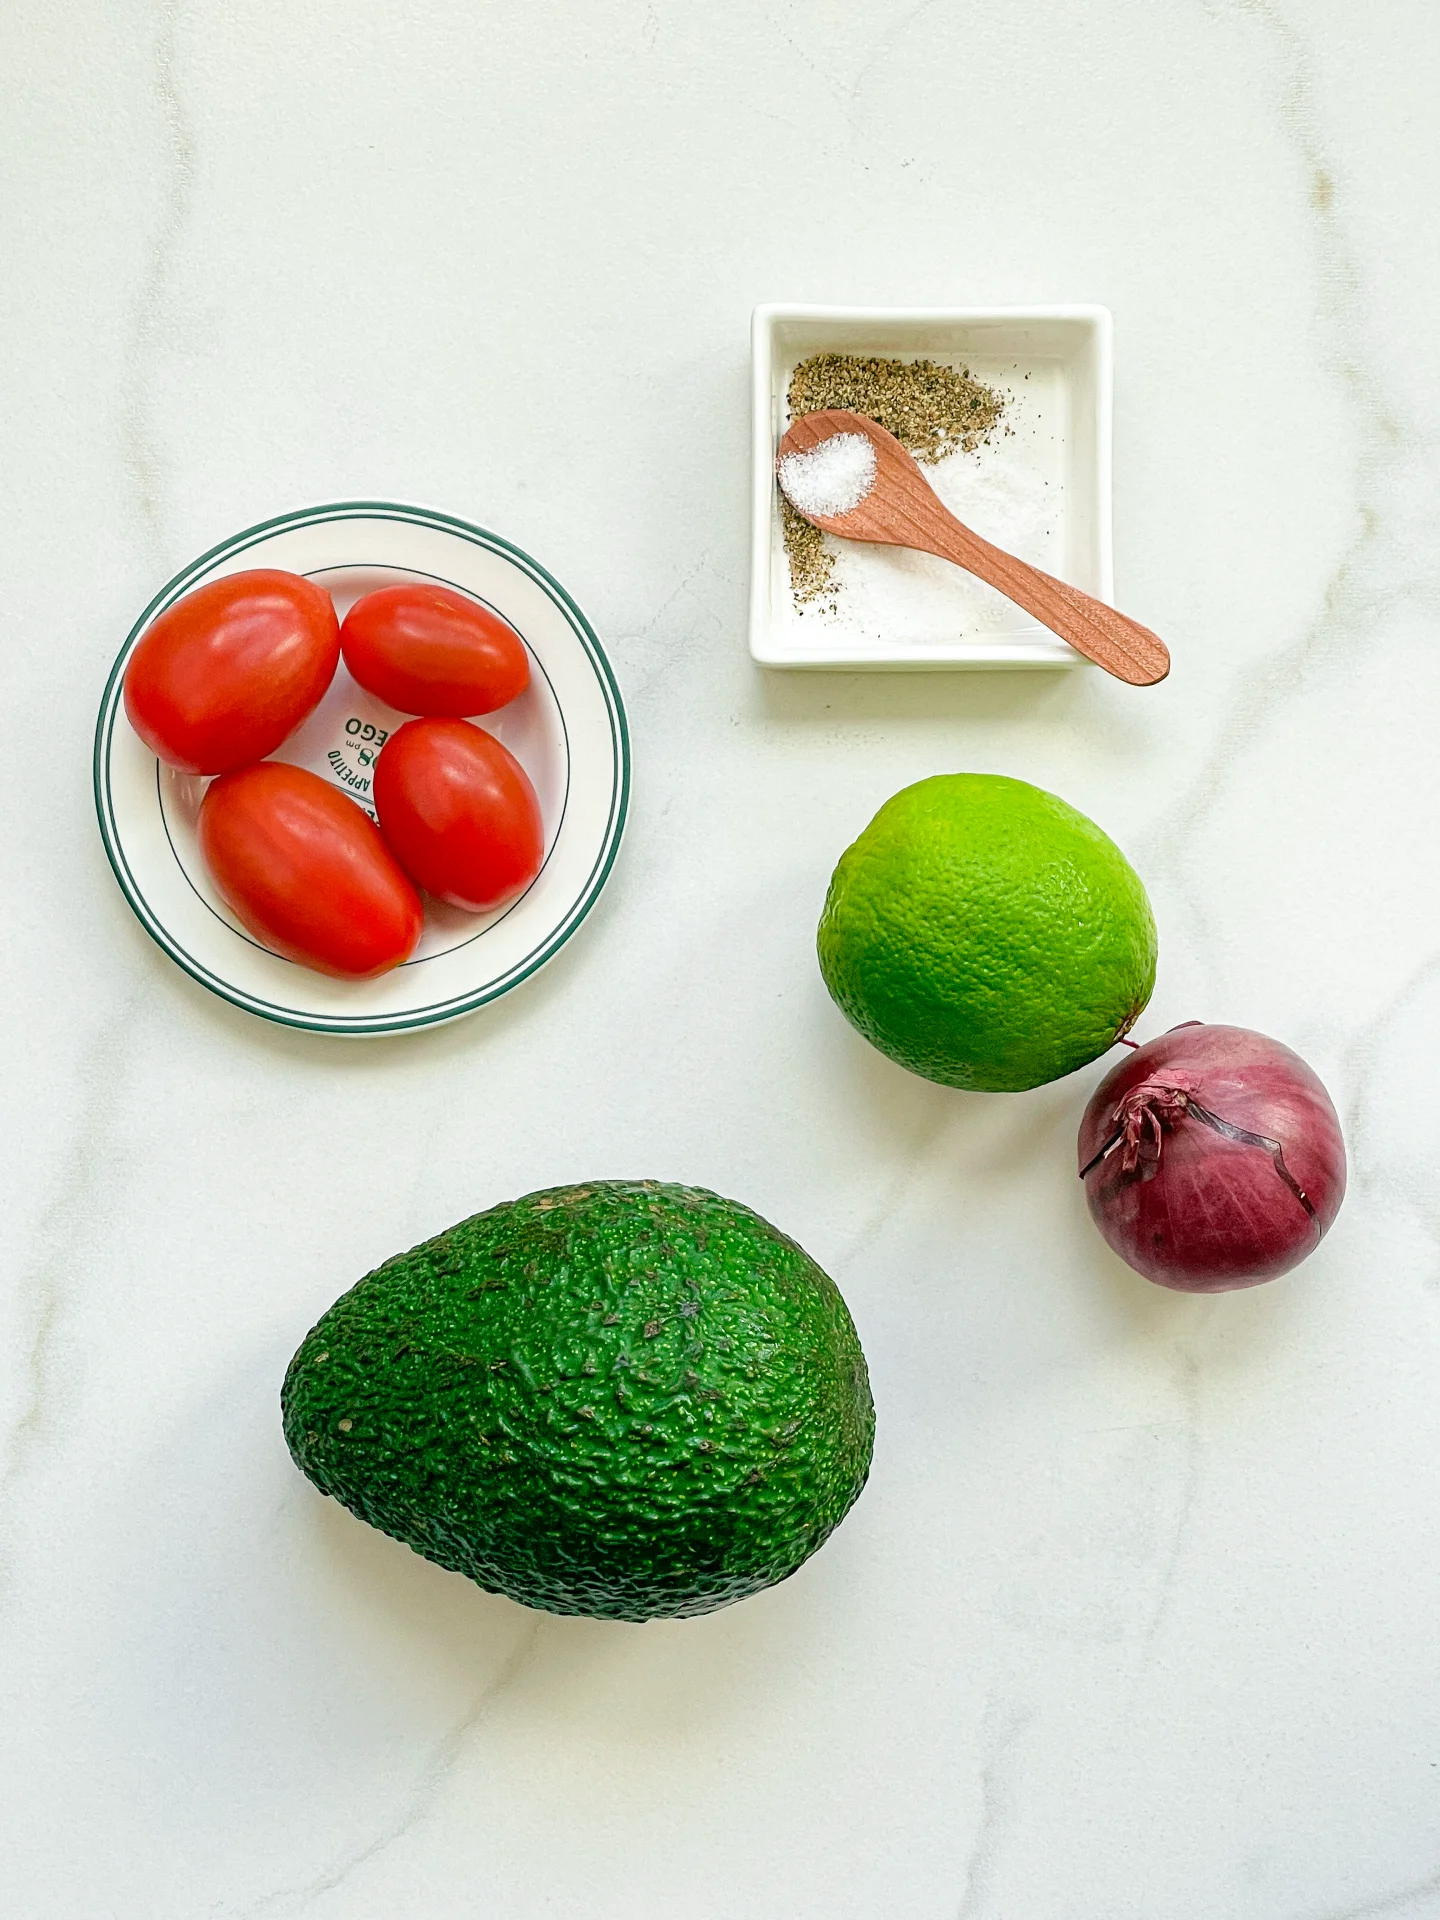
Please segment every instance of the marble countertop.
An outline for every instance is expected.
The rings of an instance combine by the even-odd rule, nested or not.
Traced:
[[[1440,258],[1435,245],[1440,31],[1423,0],[1039,0],[522,3],[36,0],[8,15],[0,297],[5,464],[7,1253],[0,1306],[0,1873],[9,1920],[673,1920],[1433,1920],[1440,1912],[1440,1187],[1433,1112],[1440,1016],[1440,894],[1431,877],[1440,786]],[[571,585],[609,646],[630,708],[637,773],[628,839],[602,905],[548,971],[484,1015],[404,1042],[343,1045],[267,1027],[206,996],[149,944],[105,867],[89,793],[90,730],[110,660],[149,595],[189,558],[253,520],[319,499],[379,496],[428,502],[507,533]],[[787,1585],[701,1621],[634,1628],[530,1613],[423,1562],[314,1494],[284,1452],[276,1394],[289,1353],[328,1302],[381,1257],[503,1197],[604,1174],[692,1181],[744,1199],[804,1243],[842,1285],[869,1353],[880,1419],[872,1484],[833,1541]],[[1101,1067],[1023,1097],[970,1098],[918,1081],[869,1051],[829,1004],[813,961],[813,929],[832,862],[884,798],[911,779],[954,767],[1010,772],[1056,790],[1119,838],[1147,881],[1162,931],[1160,981],[1142,1035],[1194,1016],[1258,1026],[1299,1048],[1333,1088],[1353,1151],[1352,1193],[1329,1240],[1291,1279],[1212,1301],[1166,1295],[1127,1272],[1089,1229],[1071,1157],[1079,1110]],[[1100,300],[1116,315],[1116,572],[1120,602],[1172,642],[1173,678],[1141,694],[1094,675],[766,675],[746,653],[747,317],[766,298],[908,305]]]

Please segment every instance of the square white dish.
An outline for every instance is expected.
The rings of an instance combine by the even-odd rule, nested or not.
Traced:
[[[1000,433],[975,455],[954,455],[925,473],[950,508],[975,531],[1105,601],[1113,604],[1112,505],[1113,326],[1109,309],[1096,305],[955,309],[891,309],[770,303],[756,307],[752,322],[752,513],[749,641],[752,658],[765,666],[866,670],[1003,669],[1074,666],[1082,657],[1042,625],[965,572],[931,556],[831,540],[841,587],[838,610],[794,604],[782,536],[774,452],[790,418],[785,397],[795,365],[819,351],[933,361],[965,368],[1009,397]]]

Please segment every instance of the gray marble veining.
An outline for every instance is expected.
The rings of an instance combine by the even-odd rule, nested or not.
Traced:
[[[1440,262],[1432,241],[1440,33],[1422,0],[980,1],[743,0],[719,13],[668,0],[226,6],[78,4],[9,19],[0,375],[7,442],[7,1006],[5,1265],[0,1297],[0,1855],[15,1920],[450,1920],[671,1920],[1439,1920],[1440,1194],[1429,1115],[1440,1026],[1440,897],[1430,880],[1440,799]],[[250,1023],[182,979],[130,919],[99,854],[88,792],[89,733],[107,670],[134,616],[174,569],[235,529],[308,500],[412,497],[495,526],[547,561],[595,618],[628,695],[638,777],[626,848],[585,935],[527,988],[463,1026],[391,1045],[341,1047]],[[532,1616],[426,1564],[318,1498],[287,1461],[275,1402],[288,1355],[330,1300],[377,1260],[480,1207],[537,1186],[603,1174],[692,1179],[755,1204],[836,1274],[870,1355],[880,1421],[873,1482],[827,1549],[783,1588],[706,1620],[641,1628]],[[833,860],[891,791],[956,766],[1013,773],[1058,791],[1117,836],[1146,877],[1162,931],[1161,977],[1142,1034],[1197,1016],[1260,1026],[1305,1051],[1337,1095],[1353,1153],[1352,1193],[1329,1241],[1291,1280],[1229,1299],[1172,1299],[1120,1268],[1091,1231],[1073,1169],[1074,1126],[1101,1067],[1023,1097],[971,1099],[914,1081],[865,1048],[824,997],[813,932]],[[1172,680],[1138,695],[1091,676],[764,677],[745,655],[746,328],[753,303],[778,298],[918,304],[1104,300],[1117,318],[1117,551],[1120,600],[1173,645]]]

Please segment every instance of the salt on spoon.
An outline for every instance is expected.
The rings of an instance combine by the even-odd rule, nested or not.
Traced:
[[[779,484],[792,505],[804,516],[845,514],[859,505],[873,488],[878,462],[873,444],[866,434],[842,431],[831,434],[808,452],[792,452],[781,457],[778,467]]]
[[[1154,633],[1104,603],[989,543],[958,520],[942,503],[905,447],[876,422],[845,409],[812,412],[793,421],[780,443],[776,468],[780,485],[796,510],[824,531],[849,539],[914,548],[951,561],[985,581],[1089,658],[1128,684],[1151,685],[1166,677],[1170,667],[1169,651]]]

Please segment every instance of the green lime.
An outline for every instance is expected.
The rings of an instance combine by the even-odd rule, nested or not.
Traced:
[[[832,878],[817,935],[820,967],[830,993],[852,1024],[881,1051],[917,1075],[966,1090],[1017,1091],[1044,1084],[1087,1064],[1126,1032],[1150,999],[1158,954],[1155,926],[1143,885],[1119,849],[1095,824],[1057,797],[1022,781],[995,775],[951,774],[923,780],[892,797],[841,859]]]

